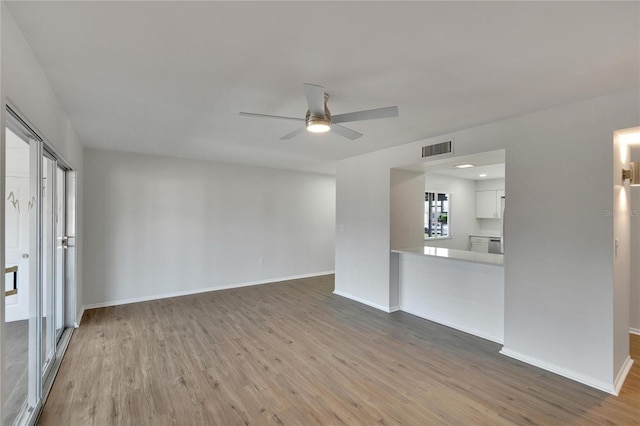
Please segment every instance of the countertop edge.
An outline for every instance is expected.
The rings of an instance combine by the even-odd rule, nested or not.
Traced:
[[[504,259],[503,255],[490,253],[480,253],[461,250],[449,249],[441,249],[443,254],[438,254],[436,250],[434,253],[425,253],[424,248],[416,247],[412,248],[391,249],[391,253],[406,254],[438,258],[482,264],[486,265],[504,267]],[[426,247],[428,248],[437,249],[436,247]]]

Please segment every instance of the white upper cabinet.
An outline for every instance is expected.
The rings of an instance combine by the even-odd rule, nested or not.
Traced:
[[[483,190],[481,191],[476,191],[476,218],[489,219],[499,219],[501,216],[501,197],[505,195],[505,190]]]

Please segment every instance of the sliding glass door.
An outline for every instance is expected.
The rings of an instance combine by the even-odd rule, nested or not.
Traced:
[[[6,260],[5,311],[5,369],[3,373],[4,393],[3,397],[4,411],[3,425],[25,424],[32,420],[42,400],[46,385],[50,384],[59,343],[65,329],[65,296],[68,286],[65,268],[67,215],[66,178],[67,170],[34,131],[12,111],[7,111],[5,187],[6,194],[5,237]]]
[[[36,312],[37,252],[37,217],[36,196],[33,190],[38,184],[39,174],[32,164],[38,157],[38,140],[31,134],[16,123],[11,122],[5,130],[6,151],[5,186],[5,321],[4,329],[5,343],[5,368],[3,372],[4,394],[3,424],[10,425],[34,408],[37,400],[36,389],[36,378],[33,373],[36,361]]]
[[[46,151],[43,155],[42,168],[42,192],[41,196],[42,204],[41,208],[42,212],[42,294],[41,301],[42,323],[42,356],[41,361],[43,378],[47,376],[50,370],[51,362],[55,355],[55,349],[56,337],[54,320],[55,300],[55,287],[56,243],[55,210],[56,193],[55,181],[56,161]]]
[[[55,263],[54,268],[55,272],[54,285],[55,309],[54,307],[55,317],[54,324],[56,341],[60,339],[64,330],[65,326],[64,320],[65,316],[65,282],[66,276],[65,271],[67,242],[68,238],[66,234],[66,222],[67,218],[66,211],[66,171],[58,164],[55,170],[55,192],[54,207],[55,251],[54,255]]]

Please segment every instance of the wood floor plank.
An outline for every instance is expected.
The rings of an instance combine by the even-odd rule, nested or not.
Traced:
[[[43,425],[316,425],[471,424],[475,425],[574,424],[640,425],[640,336],[632,336],[631,348],[635,363],[618,398],[499,354],[500,345],[400,312],[388,314],[332,294],[333,275],[92,310],[87,311],[80,327],[76,331],[38,423]]]

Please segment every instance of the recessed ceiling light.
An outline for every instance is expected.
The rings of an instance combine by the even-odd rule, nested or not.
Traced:
[[[484,173],[483,173],[478,176],[480,177],[485,177],[488,175]]]
[[[461,169],[475,167],[475,165],[473,164],[462,164],[460,165],[456,165],[455,168],[457,168]]]

